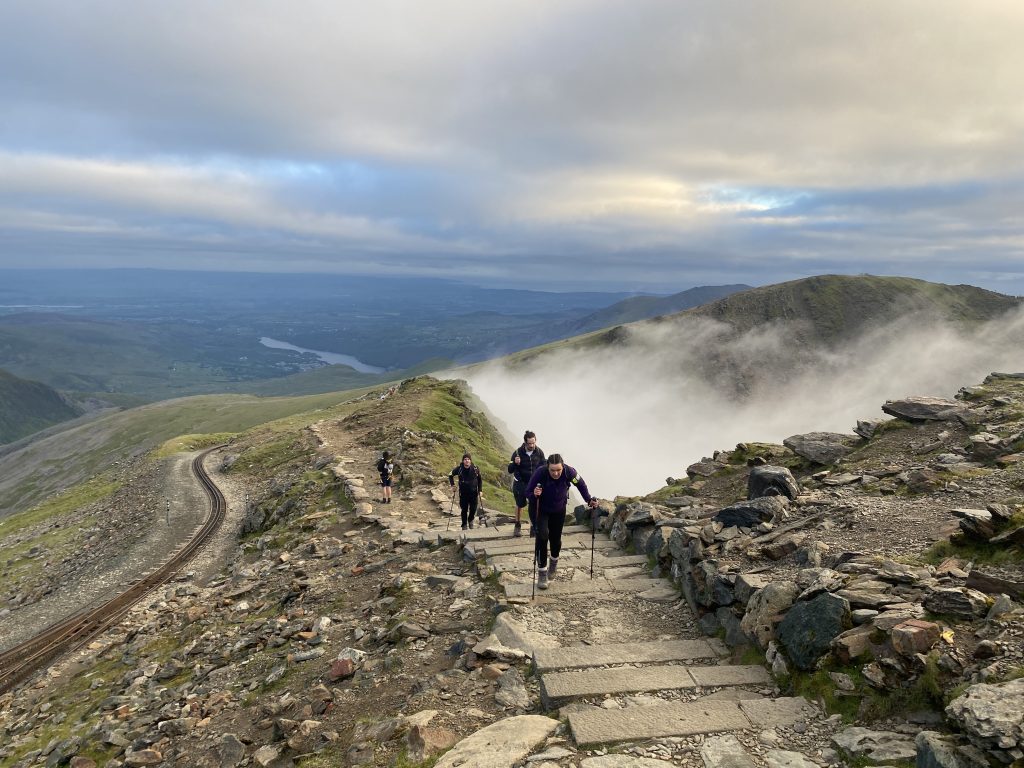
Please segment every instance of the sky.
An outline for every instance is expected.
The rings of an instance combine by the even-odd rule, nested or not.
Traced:
[[[670,292],[704,284],[767,284],[822,273],[895,274],[1024,294],[1024,5],[1017,0],[864,0],[858,3],[641,0],[332,2],[15,0],[0,4],[0,267],[126,267],[421,275],[512,287]]]

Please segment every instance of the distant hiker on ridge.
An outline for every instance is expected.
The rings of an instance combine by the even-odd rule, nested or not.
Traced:
[[[516,507],[516,519],[513,534],[516,538],[521,536],[521,520],[523,508],[528,508],[530,527],[529,533],[531,537],[535,535],[535,516],[536,502],[527,496],[526,488],[533,474],[545,461],[545,454],[537,445],[537,440],[534,432],[527,430],[524,434],[524,442],[512,455],[508,468],[508,472],[513,475],[512,491],[514,496]]]
[[[381,458],[377,463],[377,470],[380,476],[380,484],[382,487],[382,496],[381,503],[386,504],[391,503],[392,489],[392,480],[395,467],[393,459],[388,451],[384,451]]]
[[[546,590],[548,579],[555,575],[561,548],[561,538],[566,516],[566,506],[570,486],[576,486],[591,509],[598,507],[598,500],[591,496],[586,484],[576,469],[564,463],[560,454],[555,453],[548,457],[546,465],[536,469],[527,486],[526,493],[537,501],[536,522],[537,532],[535,549],[538,568],[537,577],[537,587]],[[550,568],[548,568],[548,550],[550,536]]]
[[[462,530],[474,528],[474,517],[477,511],[479,500],[483,499],[481,474],[478,467],[473,464],[470,454],[465,453],[460,464],[453,469],[449,475],[450,486],[454,489],[456,476],[458,479],[458,493],[461,512]]]

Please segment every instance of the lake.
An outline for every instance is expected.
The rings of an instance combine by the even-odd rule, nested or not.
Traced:
[[[338,364],[348,366],[362,373],[383,373],[386,369],[367,364],[352,356],[343,354],[307,349],[268,337],[260,337],[260,344],[269,348],[287,350],[315,355],[324,362],[331,365]]]

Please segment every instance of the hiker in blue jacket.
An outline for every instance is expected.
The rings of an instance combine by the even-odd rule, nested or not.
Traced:
[[[538,468],[531,477],[526,489],[526,496],[535,498],[536,506],[536,532],[537,586],[542,589],[547,588],[549,578],[554,578],[561,549],[561,536],[565,521],[569,489],[572,485],[577,488],[585,501],[592,509],[598,506],[598,500],[591,496],[586,484],[576,469],[564,463],[560,454],[555,453],[549,456],[545,465]],[[548,551],[550,539],[550,567],[548,567]]]

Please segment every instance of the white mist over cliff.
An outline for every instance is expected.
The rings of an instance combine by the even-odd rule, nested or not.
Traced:
[[[546,453],[558,452],[581,473],[597,496],[646,494],[662,486],[667,476],[684,477],[686,466],[717,449],[728,449],[747,441],[781,442],[787,436],[812,431],[850,432],[857,419],[882,418],[883,401],[911,395],[953,396],[960,387],[979,383],[991,371],[1024,371],[1024,311],[969,331],[917,314],[869,333],[833,352],[796,347],[784,327],[775,325],[736,336],[728,326],[704,319],[691,318],[631,328],[624,342],[590,351],[556,350],[512,370],[499,363],[460,373],[492,412],[510,428],[515,445],[525,429],[533,430]]]

